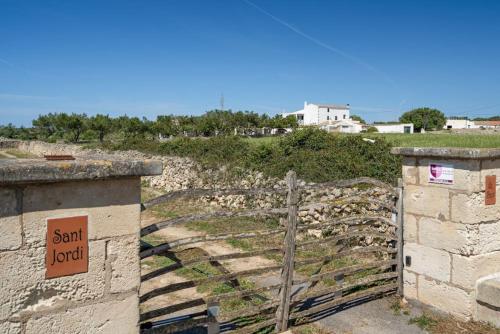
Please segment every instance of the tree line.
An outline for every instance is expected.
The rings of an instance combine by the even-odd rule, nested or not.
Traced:
[[[294,128],[298,125],[294,116],[283,118],[279,115],[271,117],[266,114],[260,114],[250,111],[212,110],[200,116],[188,116],[160,115],[153,121],[146,118],[123,116],[116,117],[100,114],[89,116],[85,114],[50,113],[45,115],[39,115],[32,123],[32,127],[17,127],[11,124],[0,126],[0,137],[19,139],[35,139],[53,141],[60,139],[68,140],[75,143],[84,140],[98,140],[102,142],[107,138],[112,137],[124,139],[139,138],[153,138],[177,136],[198,137],[202,136],[207,137],[232,134],[239,129],[253,129],[266,127],[273,128]]]

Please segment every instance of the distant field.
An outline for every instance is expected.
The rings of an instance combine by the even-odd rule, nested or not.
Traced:
[[[261,137],[257,138],[245,138],[243,139],[251,144],[266,144],[271,143],[277,141],[279,137]]]
[[[410,147],[456,147],[479,148],[500,148],[500,135],[486,135],[464,134],[437,134],[427,133],[425,134],[370,134],[370,138],[376,139],[378,137],[383,137],[395,146]]]
[[[448,133],[404,134],[375,134],[359,134],[364,137],[374,139],[382,137],[384,138],[395,146],[410,147],[456,147],[479,148],[500,148],[500,134],[496,135],[474,134],[452,134]],[[260,138],[247,138],[246,140],[251,143],[258,144],[267,144],[275,141],[280,137],[264,137]]]

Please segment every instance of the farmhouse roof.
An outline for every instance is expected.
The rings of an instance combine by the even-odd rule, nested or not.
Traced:
[[[475,126],[476,125],[493,126],[500,126],[500,121],[474,121]]]
[[[319,107],[324,108],[338,109],[342,109],[346,110],[350,109],[350,106],[348,105],[329,104],[322,104],[310,103],[316,105]]]

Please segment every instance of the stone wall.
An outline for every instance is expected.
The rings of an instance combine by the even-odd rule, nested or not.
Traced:
[[[187,157],[165,156],[159,156],[147,154],[133,150],[108,152],[97,149],[86,149],[81,146],[76,145],[53,143],[48,143],[40,141],[28,141],[8,140],[0,139],[0,149],[5,148],[16,148],[20,150],[36,156],[69,154],[78,157],[89,157],[101,159],[111,158],[128,159],[151,159],[162,161],[164,167],[162,175],[145,177],[142,180],[152,187],[168,191],[193,188],[237,188],[270,187],[275,186],[280,180],[266,177],[260,172],[256,171],[240,170],[238,175],[228,172],[222,164],[220,168],[214,169],[208,169],[204,168],[198,163],[192,159]]]
[[[485,176],[490,175],[497,175],[497,192],[500,179],[500,156],[496,156],[494,151],[488,151],[460,149],[396,149],[394,153],[403,155],[404,207],[404,257],[411,257],[411,264],[407,263],[404,272],[404,293],[406,297],[429,305],[463,319],[490,320],[485,319],[476,300],[478,281],[483,277],[500,272],[500,201],[493,205],[485,205]],[[430,162],[452,164],[454,179],[452,184],[438,184],[429,182],[429,166]],[[500,313],[497,309],[496,316],[500,320]]]
[[[49,184],[32,184],[20,186],[4,186],[0,188],[0,297],[0,333],[34,333],[138,333],[138,294],[140,282],[140,271],[139,262],[140,178],[135,178]],[[47,219],[88,215],[89,264],[87,273],[50,279],[45,279],[45,263]]]

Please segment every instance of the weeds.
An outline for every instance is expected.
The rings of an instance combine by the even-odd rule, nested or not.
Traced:
[[[424,330],[428,330],[437,325],[438,323],[436,319],[424,313],[425,314],[419,315],[421,316],[411,318],[408,322],[409,324],[413,324],[417,325],[420,329]]]

